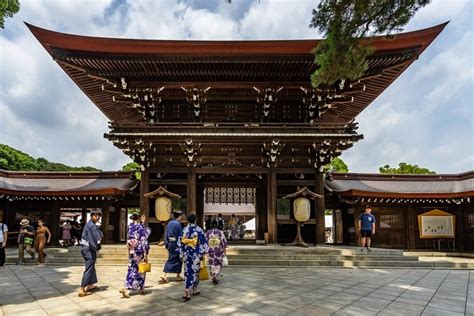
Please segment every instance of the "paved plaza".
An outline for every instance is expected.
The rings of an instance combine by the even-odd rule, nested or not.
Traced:
[[[100,291],[83,298],[76,296],[82,273],[83,267],[39,266],[9,266],[0,268],[0,315],[33,315],[142,314],[177,315],[251,314],[258,315],[445,315],[474,315],[474,271],[462,270],[392,269],[283,268],[259,268],[229,267],[225,270],[221,284],[217,287],[208,281],[202,282],[202,294],[185,303],[181,302],[183,283],[157,284],[160,268],[154,267],[154,271],[147,276],[147,288],[151,293],[126,299],[120,297],[118,290],[122,286],[126,267],[108,266],[98,267]]]

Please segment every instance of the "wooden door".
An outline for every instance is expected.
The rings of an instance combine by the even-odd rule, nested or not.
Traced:
[[[342,244],[344,243],[343,236],[344,233],[343,228],[343,223],[342,212],[340,209],[336,209],[335,211],[334,209],[334,219],[333,224],[335,232],[334,243],[337,244]]]
[[[373,213],[376,218],[376,233],[372,240],[373,247],[390,248],[407,248],[407,240],[405,222],[405,214],[402,209],[385,209],[383,210],[374,210]]]

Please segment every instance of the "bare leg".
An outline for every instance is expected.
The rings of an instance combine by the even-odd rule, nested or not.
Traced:
[[[366,245],[366,237],[361,237],[362,248],[364,248]]]
[[[367,248],[370,248],[371,244],[371,237],[367,237],[366,240],[367,238]]]

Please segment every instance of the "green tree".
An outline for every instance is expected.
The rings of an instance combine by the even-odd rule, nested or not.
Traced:
[[[13,17],[13,15],[19,11],[20,7],[20,5],[19,0],[0,0],[0,28],[4,29],[5,18],[9,17]]]
[[[13,148],[7,145],[0,144],[0,169],[10,170],[15,171],[21,170],[22,171],[70,171],[74,172],[89,171],[99,171],[101,170],[91,167],[72,167],[59,163],[50,162],[44,158],[40,158],[36,159],[27,154]]]
[[[130,162],[128,163],[122,167],[122,170],[125,171],[132,171],[136,172],[134,174],[136,178],[136,179],[141,180],[141,177],[140,166],[138,163],[134,162]]]
[[[324,172],[330,171],[333,172],[338,172],[345,173],[349,172],[349,169],[347,165],[341,158],[337,157],[331,160],[330,164],[324,166]]]
[[[437,173],[426,168],[422,168],[417,165],[413,165],[405,163],[406,162],[400,162],[398,168],[392,168],[388,165],[379,168],[380,173],[385,174],[435,174]]]
[[[322,0],[316,9],[314,9],[310,27],[318,29],[326,37],[313,51],[315,58],[315,62],[319,67],[311,76],[312,85],[316,87],[322,84],[330,85],[341,79],[355,80],[361,78],[368,68],[367,57],[374,51],[369,42],[362,42],[361,38],[378,34],[389,34],[395,31],[401,31],[418,10],[428,4],[431,0],[407,0],[401,1],[379,0]]]

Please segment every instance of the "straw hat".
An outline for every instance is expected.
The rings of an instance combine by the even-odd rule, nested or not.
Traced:
[[[24,226],[29,225],[29,220],[27,219],[22,219],[20,223],[21,226]]]

